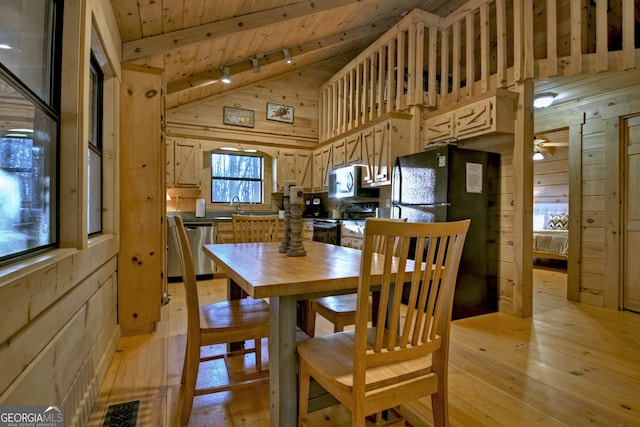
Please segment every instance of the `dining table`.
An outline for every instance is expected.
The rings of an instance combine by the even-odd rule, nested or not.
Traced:
[[[279,251],[280,242],[204,244],[203,251],[225,272],[230,287],[239,286],[249,297],[268,299],[270,306],[270,324],[268,349],[269,363],[270,410],[270,426],[297,426],[296,301],[327,295],[354,292],[357,288],[360,271],[361,250],[312,241],[304,241],[305,256],[290,256]],[[381,277],[383,256],[374,254],[372,265],[372,278]]]

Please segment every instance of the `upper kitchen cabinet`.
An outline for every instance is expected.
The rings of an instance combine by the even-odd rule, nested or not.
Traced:
[[[351,165],[358,165],[363,163],[362,150],[362,135],[360,132],[356,132],[356,133],[346,136],[344,140],[345,146],[345,150],[346,164]]]
[[[313,173],[312,177],[313,189],[314,192],[323,192],[328,190],[328,181],[329,173],[333,168],[333,148],[331,143],[315,150],[313,154]]]
[[[392,170],[397,156],[407,154],[411,151],[410,132],[411,115],[391,113],[378,121],[374,122],[361,132],[362,143],[362,152],[365,168],[361,183],[366,187],[382,186],[391,184]]]
[[[277,156],[277,191],[283,191],[285,181],[295,181],[297,186],[303,186],[306,191],[311,191],[312,187],[312,175],[311,171],[312,153],[310,150],[292,150],[283,149],[278,151]]]
[[[202,158],[200,144],[188,139],[176,138],[169,137],[166,142],[167,156],[167,187],[183,187],[190,188],[199,187]]]
[[[347,165],[346,152],[346,138],[342,138],[332,143],[332,162],[333,160],[332,166],[334,169],[337,168],[342,167]]]
[[[516,94],[506,90],[497,90],[495,94],[478,101],[443,111],[439,111],[428,116],[425,121],[426,135],[426,145],[436,142],[445,142],[454,139],[462,139],[497,133],[514,133],[514,109]]]

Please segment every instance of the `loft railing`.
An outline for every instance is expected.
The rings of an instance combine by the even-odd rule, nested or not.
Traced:
[[[640,59],[636,48],[640,46],[640,24],[632,0],[472,0],[444,19],[420,10],[413,11],[341,70],[320,88],[320,142],[329,139],[365,124],[391,111],[406,111],[413,106],[436,109],[501,88],[505,88],[525,79],[539,79],[635,69],[640,65]]]

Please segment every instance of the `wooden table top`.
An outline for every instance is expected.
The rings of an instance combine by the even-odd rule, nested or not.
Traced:
[[[254,298],[263,298],[279,296],[298,295],[353,290],[357,289],[362,251],[355,249],[306,240],[304,245],[307,255],[300,257],[290,257],[278,251],[280,243],[252,243],[208,244],[203,247],[204,252],[213,259],[215,263],[223,268],[229,277]],[[374,259],[373,274],[381,274],[381,266],[376,273],[376,263]]]

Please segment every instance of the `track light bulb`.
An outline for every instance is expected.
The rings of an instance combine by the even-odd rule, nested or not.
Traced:
[[[221,79],[222,82],[226,84],[232,83],[231,82],[230,75],[230,71],[229,67],[224,67],[223,72],[223,76]]]
[[[289,53],[288,48],[284,48],[286,49],[283,49],[285,63],[289,64],[293,63],[293,60]]]

